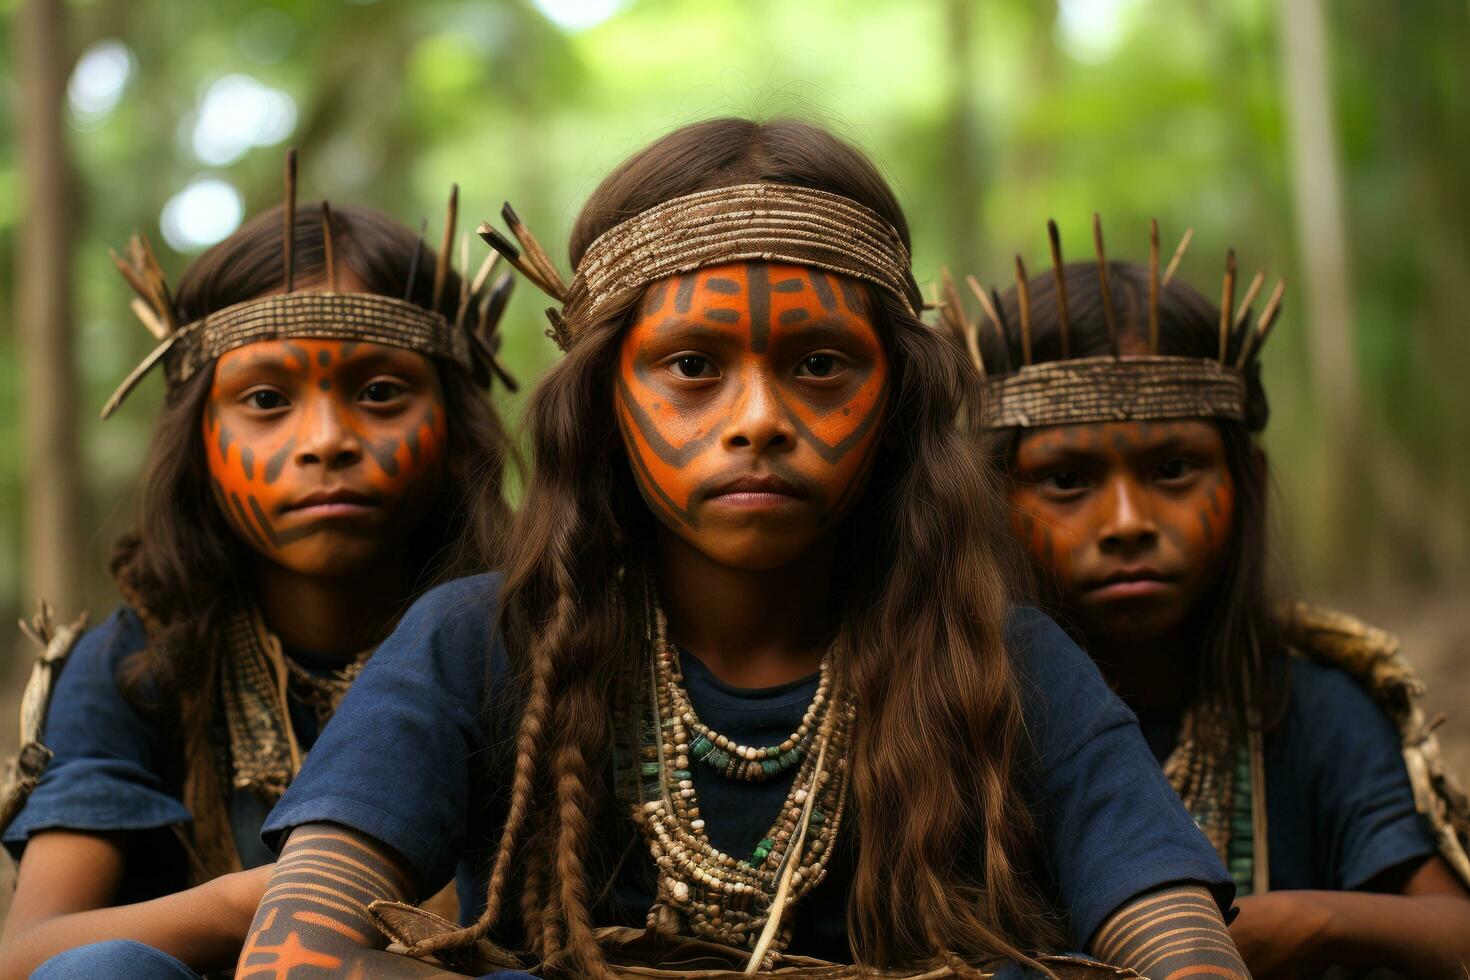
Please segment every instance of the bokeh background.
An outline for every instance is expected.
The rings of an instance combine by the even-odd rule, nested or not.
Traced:
[[[1226,247],[1238,249],[1242,286],[1259,267],[1289,279],[1287,306],[1264,359],[1275,415],[1264,442],[1275,465],[1280,562],[1289,588],[1344,605],[1401,632],[1451,720],[1445,731],[1460,771],[1470,770],[1470,671],[1470,299],[1470,3],[1460,0],[1006,0],[341,0],[210,0],[0,0],[4,98],[0,129],[0,295],[13,313],[0,331],[0,621],[10,621],[41,594],[100,616],[116,601],[104,571],[109,544],[128,523],[142,453],[163,385],[151,378],[109,423],[96,421],[105,395],[151,346],[105,253],[136,228],[149,234],[174,280],[194,255],[279,198],[283,148],[300,148],[302,196],[374,204],[437,235],[450,182],[462,185],[462,227],[495,215],[508,198],[566,268],[562,243],[582,201],[612,164],[673,126],[721,114],[796,115],[826,123],[880,160],[911,217],[919,279],[933,279],[942,264],[1004,283],[1017,250],[1032,269],[1045,268],[1045,219],[1056,217],[1071,257],[1089,255],[1089,216],[1102,212],[1113,258],[1144,258],[1149,218],[1159,218],[1168,249],[1189,226],[1197,230],[1180,275],[1217,297]],[[528,381],[554,358],[536,295],[522,287],[505,320],[506,360]],[[0,638],[0,667],[18,677],[30,652]],[[501,397],[513,425],[521,404]]]

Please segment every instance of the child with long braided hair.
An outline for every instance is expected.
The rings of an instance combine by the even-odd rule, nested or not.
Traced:
[[[487,227],[481,233],[560,303],[551,333],[567,353],[536,388],[527,419],[535,466],[500,574],[446,585],[419,602],[365,672],[264,831],[283,851],[237,967],[239,976],[307,977],[354,970],[428,976],[452,970],[532,969],[543,975],[606,977],[634,964],[678,974],[851,964],[944,976],[1017,961],[1079,977],[1093,968],[1056,950],[1095,950],[1110,935],[1118,963],[1138,962],[1137,946],[1170,941],[1174,969],[1244,976],[1220,914],[1231,893],[1227,875],[1158,772],[1132,718],[1079,650],[1039,613],[1014,606],[1002,560],[996,491],[956,418],[969,409],[974,377],[957,351],[921,322],[903,214],[877,171],[858,151],[812,125],[722,119],[690,126],[662,138],[612,172],[584,208],[572,235],[570,285],[508,208],[505,215],[524,252]],[[459,863],[467,928],[432,919],[406,905],[446,881]],[[389,938],[432,962],[383,961]]]

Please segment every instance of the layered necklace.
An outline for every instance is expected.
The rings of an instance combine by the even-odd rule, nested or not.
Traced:
[[[847,757],[854,711],[850,701],[832,681],[831,652],[823,660],[817,691],[797,730],[772,747],[739,745],[701,722],[688,697],[677,650],[668,640],[666,620],[650,584],[647,605],[647,693],[638,715],[637,793],[633,817],[642,830],[657,868],[656,894],[647,925],[660,932],[689,934],[754,952],[766,969],[791,939],[791,929],[781,921],[786,910],[823,880],[846,806],[848,779]],[[767,834],[748,855],[733,856],[717,850],[709,840],[693,779],[694,765],[703,765],[719,778],[762,782],[795,768],[794,782]]]
[[[1209,701],[1198,701],[1183,712],[1177,743],[1163,765],[1165,776],[1232,875],[1239,895],[1251,894],[1254,889],[1255,839],[1251,749],[1232,740],[1232,729],[1221,707]]]

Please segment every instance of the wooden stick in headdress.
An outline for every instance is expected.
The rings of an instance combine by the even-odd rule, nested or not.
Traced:
[[[151,283],[156,299],[155,308],[160,317],[170,331],[178,327],[174,316],[172,298],[168,288],[166,276],[151,246],[151,242],[145,234],[135,233],[134,237],[139,241],[142,258],[142,270],[147,281]]]
[[[1015,265],[1020,316],[1023,366],[1032,364],[1031,322],[1030,317],[1030,299],[1026,271],[1022,257],[1018,253],[1015,258]]]
[[[331,210],[328,202],[323,200],[321,206],[321,219],[327,288],[329,292],[337,293],[338,289],[334,250],[334,230]]]
[[[1148,318],[1148,352],[1153,355],[1158,352],[1159,334],[1160,272],[1160,252],[1159,231],[1157,219],[1151,219],[1150,230],[1149,279]]]
[[[947,321],[965,346],[981,378],[986,377],[986,369],[978,340],[978,325],[969,320],[964,308],[961,296],[948,268],[941,267],[941,288]]]
[[[296,205],[297,156],[295,148],[289,148],[286,154],[284,172],[285,194],[284,209],[283,252],[284,274],[284,292],[291,293],[294,285],[294,228]]]
[[[457,216],[458,198],[458,184],[452,184],[447,208],[446,221],[441,247],[437,255],[431,300],[431,308],[437,310],[440,306],[448,271],[452,261],[452,253]]]
[[[1172,279],[1193,237],[1194,230],[1191,226],[1186,231],[1175,251],[1162,277],[1162,285],[1167,286]]]
[[[1098,267],[1099,281],[1110,350],[1114,357],[1119,357],[1120,350],[1109,278],[1109,272],[1100,217],[1096,211],[1093,216],[1093,234]]]
[[[503,202],[502,215],[512,233],[520,244],[529,262],[535,266],[544,281],[554,289],[553,295],[557,298],[564,299],[567,290],[567,286],[549,255],[520,219],[509,202]]]
[[[480,345],[490,369],[508,391],[515,394],[519,389],[519,384],[500,361],[498,355],[499,339],[497,335],[499,321],[508,302],[515,283],[516,274],[508,270],[502,274],[485,294],[479,308],[474,336]],[[499,253],[492,253],[497,259]]]
[[[1232,248],[1227,251],[1226,266],[1222,291],[1219,324],[1219,361],[1223,365],[1228,363],[1228,346],[1234,311],[1233,307],[1237,266],[1234,250]]]
[[[980,303],[987,317],[992,323],[994,332],[999,339],[1001,348],[1005,359],[1005,369],[1007,373],[1011,370],[1011,359],[1009,351],[1007,334],[1003,318],[998,309],[998,300],[985,290],[974,275],[966,275],[967,285]]]
[[[463,330],[472,303],[471,280],[468,267],[469,259],[469,232],[462,232],[460,239],[460,292],[456,309],[455,326],[456,330]]]
[[[1047,224],[1051,258],[1057,298],[1061,357],[1064,361],[1070,357],[1070,330],[1065,277],[1058,229],[1054,220],[1049,219]]]
[[[564,292],[559,292],[554,285],[546,281],[539,269],[524,256],[517,247],[487,222],[482,222],[476,231],[482,239],[500,254],[535,286],[548,296],[559,301],[564,301]]]
[[[1280,278],[1275,286],[1266,306],[1258,319],[1254,335],[1249,338],[1249,343],[1243,344],[1241,351],[1237,358],[1237,368],[1243,369],[1261,350],[1272,328],[1280,310],[1286,284],[1285,278]]]
[[[1250,332],[1247,322],[1253,304],[1264,282],[1265,274],[1264,270],[1259,270],[1253,278],[1242,301],[1236,306],[1236,313],[1231,328],[1231,334],[1237,343],[1237,359],[1244,344],[1249,340]]]
[[[422,257],[424,242],[427,230],[427,218],[422,218],[418,236],[408,271],[403,299],[407,301],[411,301]]]

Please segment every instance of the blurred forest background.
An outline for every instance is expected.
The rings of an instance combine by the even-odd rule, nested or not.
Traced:
[[[508,198],[565,267],[564,238],[582,201],[610,166],[667,129],[716,114],[797,115],[829,124],[879,159],[912,219],[919,279],[934,278],[942,264],[1004,282],[1017,249],[1033,269],[1045,268],[1045,219],[1056,217],[1071,257],[1089,255],[1089,215],[1102,212],[1113,258],[1144,258],[1149,217],[1159,218],[1167,248],[1191,225],[1197,233],[1180,275],[1217,297],[1226,247],[1238,249],[1242,284],[1260,267],[1289,279],[1286,311],[1264,358],[1275,415],[1265,439],[1279,486],[1277,521],[1284,568],[1307,595],[1338,599],[1404,633],[1447,709],[1470,703],[1461,657],[1470,632],[1470,166],[1470,2],[1458,0],[882,0],[373,0],[180,3],[156,0],[0,0],[5,97],[0,128],[0,294],[13,313],[0,333],[0,619],[8,623],[39,594],[100,617],[116,600],[104,571],[109,544],[128,523],[142,454],[163,389],[155,376],[105,425],[96,412],[114,385],[152,345],[105,253],[137,228],[149,234],[174,280],[194,255],[279,198],[283,147],[300,148],[302,196],[366,203],[437,230],[449,183],[460,182],[463,222],[492,217]],[[526,381],[554,358],[533,291],[521,289],[504,323],[507,362]]]

